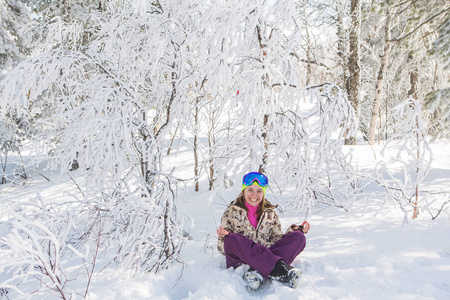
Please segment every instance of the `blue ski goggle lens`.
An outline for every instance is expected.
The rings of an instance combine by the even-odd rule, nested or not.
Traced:
[[[243,186],[249,186],[253,184],[256,181],[259,186],[263,187],[263,188],[268,186],[268,178],[263,174],[256,172],[252,172],[247,174],[243,177]]]

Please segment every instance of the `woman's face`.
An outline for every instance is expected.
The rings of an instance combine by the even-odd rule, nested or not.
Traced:
[[[264,195],[263,189],[259,185],[255,184],[249,186],[244,189],[244,197],[246,202],[252,206],[256,206],[260,204],[263,199]]]

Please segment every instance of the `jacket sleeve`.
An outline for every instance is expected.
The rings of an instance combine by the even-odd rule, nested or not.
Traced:
[[[227,230],[229,232],[234,232],[234,228],[232,227],[232,223],[231,218],[232,210],[230,206],[225,210],[221,219],[221,224],[225,230]],[[222,254],[225,255],[224,248],[224,237],[218,237],[217,246],[218,251]]]
[[[285,234],[287,234],[291,232],[298,231],[302,232],[303,234],[303,230],[297,229],[293,229],[298,226],[300,226],[296,224],[292,224],[286,231]]]
[[[291,224],[293,225],[289,226],[285,233],[286,234],[290,233],[291,232],[295,231],[293,228],[293,226],[296,226],[296,224]]]

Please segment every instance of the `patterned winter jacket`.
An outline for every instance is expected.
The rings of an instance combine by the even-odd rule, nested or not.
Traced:
[[[275,209],[276,207],[267,202],[266,207],[258,223],[257,228],[254,228],[251,224],[247,216],[247,211],[243,208],[237,205],[234,200],[227,208],[224,213],[221,220],[221,225],[229,232],[242,234],[257,243],[267,247],[271,246],[283,236],[283,234],[279,217]],[[219,237],[217,247],[220,253],[224,254],[224,238]],[[293,231],[290,227],[286,233]]]

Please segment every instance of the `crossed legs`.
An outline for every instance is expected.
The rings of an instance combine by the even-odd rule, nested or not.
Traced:
[[[306,240],[304,234],[298,230],[290,233],[286,234],[269,248],[256,243],[248,238],[240,234],[231,233],[226,236],[224,242],[224,247],[227,267],[233,267],[235,268],[242,264],[247,264],[252,268],[258,270],[266,279],[274,267],[278,260],[282,259],[286,264],[291,264],[294,260],[304,249],[306,244]]]

